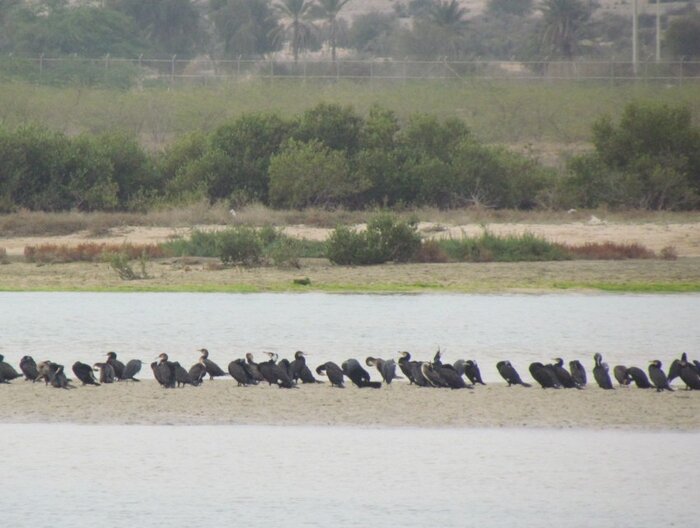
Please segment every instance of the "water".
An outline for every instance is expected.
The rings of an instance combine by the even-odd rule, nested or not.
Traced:
[[[580,431],[392,429],[233,426],[191,427],[139,426],[0,425],[0,448],[4,456],[0,495],[3,526],[150,526],[181,525],[208,526],[305,526],[376,527],[550,526],[564,522],[568,527],[601,526],[693,526],[697,521],[683,505],[697,501],[697,461],[700,456],[700,434]]]
[[[608,363],[636,364],[645,367],[650,359],[659,358],[667,366],[685,350],[695,357],[700,346],[697,322],[700,318],[700,295],[579,295],[345,295],[309,294],[67,293],[0,293],[0,351],[15,365],[24,354],[69,365],[78,360],[91,364],[102,359],[107,351],[116,350],[122,360],[137,358],[150,362],[162,351],[186,365],[196,362],[198,348],[208,347],[212,358],[225,368],[229,361],[252,351],[261,360],[263,351],[279,352],[280,357],[290,357],[299,349],[310,353],[309,363],[314,365],[330,360],[339,362],[351,357],[397,357],[398,350],[410,350],[417,359],[430,359],[439,345],[445,353],[445,362],[468,357],[478,360],[485,380],[500,380],[494,364],[501,359],[509,359],[524,372],[531,361],[548,362],[552,357],[581,358],[590,369],[593,352],[601,352]],[[149,369],[144,369],[141,377],[150,377]]]

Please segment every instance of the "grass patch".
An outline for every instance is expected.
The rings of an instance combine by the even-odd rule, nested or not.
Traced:
[[[589,260],[611,260],[634,259],[647,259],[656,258],[656,254],[651,250],[638,243],[624,244],[608,242],[602,243],[587,243],[579,246],[571,245],[562,245],[563,249],[571,255],[571,258]]]
[[[278,79],[273,83],[262,80],[234,83],[218,83],[207,86],[173,85],[130,90],[65,86],[48,87],[13,81],[0,83],[0,120],[9,127],[30,122],[38,123],[72,134],[83,132],[100,133],[117,129],[139,135],[144,145],[155,150],[162,148],[176,137],[195,130],[207,132],[246,112],[275,111],[287,116],[302,112],[321,102],[349,104],[364,113],[375,103],[392,110],[402,118],[413,112],[430,113],[440,118],[455,117],[463,118],[479,137],[488,142],[508,143],[551,142],[559,144],[589,141],[591,125],[603,113],[617,118],[627,102],[634,99],[649,99],[662,103],[687,104],[697,120],[700,115],[700,86],[697,82],[661,89],[657,84],[629,83],[613,86],[607,83],[487,81],[436,81],[426,80],[380,83],[303,81]]]

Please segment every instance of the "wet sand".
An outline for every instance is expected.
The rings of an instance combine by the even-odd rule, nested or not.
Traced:
[[[331,425],[377,427],[503,427],[661,430],[700,431],[700,391],[677,390],[672,393],[629,388],[606,391],[590,385],[584,390],[544,390],[539,388],[509,387],[502,383],[493,383],[470,390],[424,389],[399,381],[378,390],[349,387],[343,389],[331,388],[328,383],[302,386],[289,390],[266,386],[238,387],[230,379],[205,382],[203,386],[164,390],[154,380],[62,390],[19,380],[0,386],[0,421],[7,423],[149,424],[168,425],[233,424],[258,425]]]

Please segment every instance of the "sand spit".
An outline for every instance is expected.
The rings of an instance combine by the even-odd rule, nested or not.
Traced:
[[[165,425],[233,424],[258,425],[333,425],[373,427],[522,427],[545,428],[622,429],[700,431],[700,392],[679,389],[672,393],[629,388],[606,391],[590,386],[583,390],[544,390],[539,388],[507,387],[501,383],[493,383],[470,390],[420,389],[399,381],[380,389],[332,388],[327,384],[305,385],[291,391],[267,386],[239,387],[231,380],[217,380],[196,388],[163,390],[154,380],[64,390],[49,388],[42,384],[16,380],[10,384],[0,386],[0,421],[8,423],[152,424]]]

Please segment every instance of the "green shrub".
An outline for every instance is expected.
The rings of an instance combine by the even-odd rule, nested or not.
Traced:
[[[269,204],[278,208],[303,208],[309,206],[327,207],[350,203],[353,197],[360,194],[368,185],[359,181],[350,171],[347,159],[344,153],[336,150],[331,150],[315,139],[306,144],[291,139],[280,152],[271,158],[269,170],[270,179]]]
[[[332,263],[343,265],[361,265],[378,264],[390,261],[397,262],[407,262],[413,259],[420,248],[421,242],[415,222],[407,222],[397,221],[392,215],[382,214],[369,221],[366,230],[362,231],[351,230],[345,227],[339,227],[334,230],[327,242],[327,256]]]
[[[216,244],[218,255],[224,264],[242,264],[247,266],[259,264],[262,258],[263,252],[263,244],[255,229],[247,227],[236,227],[218,233]]]
[[[316,106],[304,112],[297,120],[294,138],[302,142],[307,143],[316,141],[333,150],[342,150],[352,154],[357,151],[360,143],[360,136],[363,125],[363,119],[349,106],[343,107],[337,104],[320,103]]]

